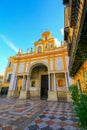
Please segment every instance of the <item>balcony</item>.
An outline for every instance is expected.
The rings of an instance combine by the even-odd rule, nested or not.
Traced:
[[[71,9],[71,19],[70,23],[71,27],[75,26],[75,22],[76,20],[74,19],[78,17],[76,17],[77,13],[77,7],[76,9],[77,5],[77,0],[72,0]]]
[[[73,77],[74,77],[74,76],[84,62],[86,59],[87,61],[87,36],[82,36],[81,34],[80,38],[80,42],[79,40],[77,47],[74,51],[72,56],[70,56],[69,67],[70,76]]]
[[[71,53],[72,43],[68,43],[67,47],[68,49],[68,55],[69,57]]]
[[[64,30],[64,40],[67,41],[68,39],[69,27],[65,27]]]
[[[63,0],[63,4],[65,5],[69,4],[69,0]]]
[[[70,76],[73,77],[74,77],[74,76],[77,72],[84,62],[86,59],[87,61],[87,4],[85,0],[84,2],[84,6],[82,12],[82,16],[80,22],[81,24],[80,25],[79,32],[76,38],[76,34],[74,35],[72,36],[74,36],[73,39],[74,39],[72,45],[71,51],[72,49],[72,51],[70,55],[69,68]],[[75,17],[72,19],[75,20]],[[74,42],[75,41],[77,42]]]

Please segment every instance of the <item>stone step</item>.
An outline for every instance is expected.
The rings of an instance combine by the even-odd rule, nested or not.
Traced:
[[[30,118],[29,117],[26,121],[25,119],[25,122],[24,122],[17,128],[13,130],[24,130],[36,117],[43,111],[45,111],[43,110],[47,107],[47,103],[45,106],[44,104],[44,107],[37,112]]]

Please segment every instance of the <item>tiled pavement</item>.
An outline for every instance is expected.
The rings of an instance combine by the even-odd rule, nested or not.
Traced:
[[[73,113],[72,109],[72,105],[70,103],[56,102],[47,102],[43,100],[34,101],[28,100],[10,99],[0,99],[0,130],[81,130],[78,127],[77,123],[77,119]]]
[[[59,102],[61,103],[53,102],[48,102],[48,107],[46,108],[45,109],[34,121],[30,124],[29,125],[25,130],[81,130],[78,127],[77,123],[77,119],[73,113],[71,108],[71,104],[69,103],[63,103]]]
[[[44,101],[39,101],[41,100],[37,101],[24,100],[14,99],[0,99],[0,130],[15,130],[17,128],[19,129],[20,127],[21,130],[25,128],[25,125],[26,127],[28,123],[35,117],[43,110],[47,103]],[[32,116],[32,119],[31,118]]]

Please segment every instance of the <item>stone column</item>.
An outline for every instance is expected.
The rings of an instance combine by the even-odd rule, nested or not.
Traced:
[[[67,100],[68,102],[72,102],[71,95],[68,89],[69,87],[69,81],[68,80],[70,79],[66,76],[70,76],[66,74],[68,74],[69,73],[65,72],[65,77],[66,83],[67,95]]]
[[[13,90],[15,90],[17,81],[17,77],[16,75],[14,79]]]
[[[56,91],[56,77],[54,72],[54,91]]]
[[[29,76],[27,76],[27,80],[26,81],[26,76],[23,76],[22,87],[22,89],[20,93],[20,97],[18,98],[23,99],[25,99],[30,98],[29,87]]]
[[[68,90],[68,85],[67,76],[67,72],[65,72],[65,76],[66,86],[67,92]]]
[[[26,90],[30,90],[29,89],[30,77],[28,74],[27,77],[26,86]]]
[[[14,79],[13,90],[13,97],[17,97],[17,85],[18,77],[16,75]]]
[[[48,76],[48,80],[49,92],[50,90],[50,73]]]
[[[49,75],[49,81],[48,79],[49,86],[48,97],[48,101],[57,101],[57,92],[55,88],[55,91],[50,91],[50,73]],[[55,82],[54,85],[56,88]],[[54,77],[55,79],[55,76]],[[55,81],[55,80],[54,79],[54,81]]]
[[[22,86],[22,90],[23,90],[27,89],[25,87],[26,83],[25,85],[26,81],[26,77],[24,75],[23,77]]]

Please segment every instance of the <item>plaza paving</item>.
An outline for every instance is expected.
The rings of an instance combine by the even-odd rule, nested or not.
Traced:
[[[72,105],[71,103],[63,102],[48,102],[44,100],[27,100],[11,99],[1,98],[0,101],[0,130],[81,130],[78,127],[77,119],[74,114],[72,109]]]

